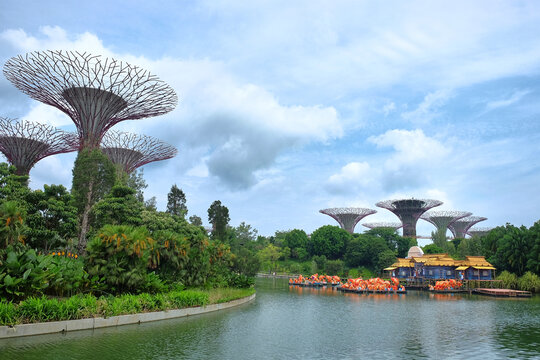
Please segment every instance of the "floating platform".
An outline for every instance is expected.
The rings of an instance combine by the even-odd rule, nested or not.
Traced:
[[[473,293],[478,294],[499,297],[531,297],[532,293],[529,291],[523,291],[508,289],[501,289],[481,288],[477,288],[472,290]]]

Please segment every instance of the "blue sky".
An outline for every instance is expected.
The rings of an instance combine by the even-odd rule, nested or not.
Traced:
[[[274,231],[301,228],[309,232],[335,221],[317,211],[322,208],[355,206],[374,208],[379,212],[366,218],[366,222],[398,220],[390,211],[374,207],[377,201],[401,197],[432,198],[445,202],[438,210],[464,210],[489,219],[477,226],[495,226],[507,223],[530,226],[540,218],[540,4],[536,1],[335,1],[156,1],[0,1],[0,61],[31,51],[49,49],[81,50],[112,57],[146,68],[173,87],[181,100],[174,111],[164,116],[120,123],[113,128],[151,135],[177,146],[180,154],[174,159],[145,165],[146,197],[157,196],[158,208],[165,209],[167,192],[174,182],[186,192],[189,215],[198,214],[206,223],[209,204],[218,199],[229,208],[233,227],[244,221],[268,236]],[[2,77],[0,81],[0,115],[49,123],[67,130],[75,130],[71,120],[57,110],[28,98]],[[61,183],[70,188],[73,153],[43,159],[31,172],[31,187],[38,188],[47,183]],[[433,226],[420,220],[417,232],[428,236]],[[358,224],[356,232],[366,230]]]

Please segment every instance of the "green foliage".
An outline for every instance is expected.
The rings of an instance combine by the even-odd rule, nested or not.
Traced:
[[[89,275],[97,278],[102,285],[101,290],[111,293],[138,292],[148,287],[147,266],[151,261],[153,254],[157,251],[154,240],[150,238],[147,229],[143,227],[135,227],[124,225],[105,225],[88,244],[86,263]]]
[[[188,211],[186,204],[186,197],[183,191],[174,184],[171,188],[170,192],[168,194],[167,210],[166,210],[169,214],[181,217],[185,217]]]
[[[531,247],[526,234],[527,230],[524,226],[518,228],[511,225],[507,225],[505,235],[499,239],[498,244],[497,252],[496,254],[497,264],[504,264],[500,268],[508,270],[520,276],[525,273],[528,259]]]
[[[396,260],[396,256],[395,252],[389,249],[383,251],[378,254],[376,269],[378,272],[382,272],[383,269],[389,266],[395,262]]]
[[[395,259],[395,253],[388,248],[386,240],[382,237],[366,233],[367,234],[359,234],[355,235],[348,245],[346,254],[344,258],[348,266],[355,267],[363,266],[380,272],[380,266],[379,255],[386,251],[391,251]],[[385,261],[390,256],[386,255]]]
[[[186,236],[194,230],[186,230],[190,226],[185,219],[165,212],[159,212],[153,211],[146,209],[141,212],[142,224],[144,226],[151,232],[162,230],[166,230],[175,232],[181,235]],[[201,232],[201,229],[197,228],[199,232]]]
[[[28,175],[16,175],[16,171],[15,167],[6,163],[0,163],[0,201],[8,201],[12,200],[19,201],[25,198],[30,191],[27,185],[28,179]]]
[[[540,274],[540,221],[537,221],[528,231],[526,235],[527,240],[530,244],[531,248],[528,258],[527,265],[527,269],[533,273]]]
[[[66,248],[69,239],[75,238],[77,234],[77,210],[74,204],[73,198],[66,188],[61,185],[44,185],[43,191],[39,190],[31,192],[26,196],[27,204],[27,228],[25,232],[25,239],[27,244],[35,248],[46,251],[57,248]]]
[[[353,268],[351,269],[349,269],[348,274],[348,278],[358,278],[360,275],[359,271],[357,270],[359,269]]]
[[[289,247],[291,249],[298,249],[290,253],[291,257],[300,259],[300,255],[305,254],[299,249],[306,249],[308,242],[308,237],[304,230],[294,229],[286,234],[283,242],[283,246]],[[300,250],[300,254],[299,253]]]
[[[6,325],[10,326],[22,323],[55,321],[97,317],[107,317],[138,313],[148,311],[163,311],[173,309],[207,305],[211,303],[220,303],[251,295],[254,289],[219,289],[206,291],[192,290],[183,291],[179,289],[153,295],[144,293],[138,295],[126,294],[118,296],[96,297],[90,294],[74,296],[64,300],[42,296],[38,297],[30,297],[17,304],[0,300],[0,325]]]
[[[78,259],[66,257],[61,255],[57,256],[37,254],[35,250],[19,244],[0,251],[0,297],[7,299],[16,299],[34,295],[50,294],[57,296],[69,295],[81,290],[85,285],[87,280],[87,276],[84,270],[82,261]]]
[[[444,253],[444,249],[435,244],[429,244],[421,248],[425,254],[437,254]]]
[[[350,234],[346,231],[336,226],[327,225],[321,227],[314,231],[308,244],[308,252],[312,255],[323,255],[332,260],[341,258],[345,252],[345,250],[350,239]]]
[[[80,220],[80,229],[78,247],[79,253],[85,253],[87,240],[86,237],[89,227],[89,218],[93,205],[105,196],[110,190],[115,183],[116,173],[113,163],[98,149],[92,149],[84,148],[79,152],[74,164],[73,173],[72,192],[78,212]]]
[[[20,207],[18,201],[4,201],[0,206],[0,247],[6,247],[9,245],[19,242],[24,242],[24,238],[22,234],[24,227],[24,221],[26,217],[24,209]]]
[[[344,262],[341,260],[328,260],[326,263],[325,268],[325,272],[330,275],[341,275],[343,274],[344,266]]]
[[[480,239],[473,237],[474,238],[463,239],[462,238],[457,248],[457,257],[464,260],[466,256],[479,256],[483,255],[482,252],[482,245]]]
[[[496,280],[501,280],[503,284],[503,288],[512,289],[516,289],[517,287],[518,282],[518,278],[516,275],[505,270],[506,271],[502,271],[497,277]]]
[[[315,263],[316,269],[314,272],[318,272],[319,271],[323,272],[324,271],[326,267],[327,259],[325,255],[317,256],[316,254],[312,259],[313,263]]]
[[[527,271],[523,276],[519,278],[518,282],[518,286],[520,290],[527,291],[535,292],[536,293],[540,293],[540,277],[537,275],[529,271]]]
[[[256,253],[244,247],[236,251],[233,261],[233,266],[232,268],[233,272],[250,277],[254,277],[261,267],[261,260],[256,254]]]
[[[202,226],[202,220],[199,216],[195,215],[193,215],[189,217],[189,221],[192,225],[197,226]]]
[[[259,254],[260,260],[263,265],[270,265],[270,270],[275,271],[276,267],[275,266],[276,262],[280,257],[281,255],[280,250],[278,247],[271,244],[268,244],[265,248],[260,251]]]
[[[151,261],[153,267],[163,280],[167,280],[172,282],[184,278],[187,274],[188,253],[190,249],[189,241],[185,238],[174,232],[166,230],[159,230],[152,233],[152,236],[156,243],[157,251],[153,253],[154,258]]]
[[[208,219],[212,226],[212,237],[219,240],[224,241],[225,239],[226,231],[229,220],[230,222],[229,212],[228,208],[220,203],[222,202],[216,199],[211,205],[208,210]]]
[[[143,204],[135,198],[135,190],[127,186],[116,184],[118,185],[113,186],[110,193],[108,194],[101,200],[95,204],[92,210],[94,219],[93,223],[94,227],[99,229],[105,225],[127,225],[138,226],[142,224],[142,219],[141,214],[144,208]]]
[[[144,202],[144,190],[148,186],[144,178],[144,168],[138,168],[129,174],[126,180],[126,185],[135,191],[135,195],[136,199],[140,202]]]

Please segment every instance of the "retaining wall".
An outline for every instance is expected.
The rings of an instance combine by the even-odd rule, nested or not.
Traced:
[[[100,328],[133,324],[177,318],[201,314],[229,308],[243,304],[255,299],[256,294],[243,298],[224,303],[208,305],[206,306],[145,313],[114,316],[106,318],[99,317],[83,319],[59,321],[40,323],[13,325],[15,326],[0,326],[0,338],[8,338],[56,333],[61,333],[69,331],[88,330]]]

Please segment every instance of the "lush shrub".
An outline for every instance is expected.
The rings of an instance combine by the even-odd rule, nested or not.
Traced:
[[[88,244],[86,262],[88,275],[98,278],[102,286],[101,290],[109,293],[138,292],[148,289],[147,265],[151,262],[152,254],[157,250],[154,246],[154,240],[150,238],[146,228],[121,225],[106,225],[99,232]]]
[[[19,322],[17,318],[17,310],[15,306],[12,302],[8,302],[3,300],[0,300],[0,325],[4,326],[8,326],[13,325]]]
[[[519,289],[525,291],[529,291],[537,293],[540,293],[540,280],[539,276],[529,271],[527,271],[523,276],[518,279],[518,285]]]
[[[516,275],[505,270],[505,271],[501,272],[497,278],[497,280],[502,280],[503,288],[510,289],[516,289],[518,284],[518,279]]]
[[[176,291],[168,294],[169,298],[174,306],[180,308],[187,307],[202,306],[208,304],[209,300],[208,294],[197,291],[186,290],[180,292]]]
[[[342,260],[328,260],[326,263],[325,269],[327,274],[332,275],[341,275],[343,274],[344,264]]]

